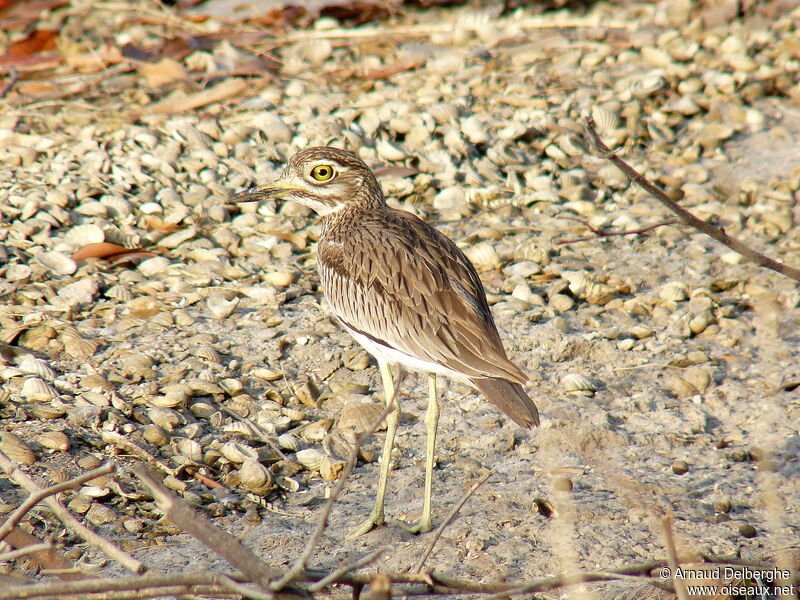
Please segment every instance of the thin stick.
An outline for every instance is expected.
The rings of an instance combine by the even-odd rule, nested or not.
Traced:
[[[88,528],[75,518],[72,514],[62,503],[52,496],[42,499],[63,524],[74,533],[99,549],[112,559],[117,561],[134,573],[143,573],[146,569],[142,563],[111,542]],[[38,493],[42,490],[35,481],[22,471],[19,466],[0,450],[0,466],[10,478],[30,493]]]
[[[45,498],[67,490],[73,489],[86,482],[114,471],[114,467],[113,463],[107,463],[100,467],[62,483],[43,489],[38,492],[30,494],[28,498],[5,520],[0,528],[0,540],[3,540],[24,517],[25,514]]]
[[[673,201],[661,190],[622,159],[603,143],[596,129],[594,119],[588,115],[584,120],[588,140],[592,148],[603,158],[607,159],[635,183],[671,211],[678,216],[681,222],[702,232],[754,263],[800,282],[800,269],[785,264],[769,257],[751,248],[739,240],[730,236],[722,229],[700,219]]]
[[[4,562],[14,560],[22,556],[42,551],[52,551],[57,546],[52,542],[44,542],[46,543],[36,544],[8,552],[0,553],[0,562]]]
[[[331,583],[337,580],[344,575],[360,568],[377,560],[382,554],[391,548],[388,546],[384,546],[355,561],[341,567],[332,572],[327,576],[312,585],[308,586],[308,590],[313,593],[322,589]]]
[[[455,517],[460,510],[482,484],[486,482],[494,473],[490,471],[471,486],[469,490],[463,495],[461,499],[450,512],[445,519],[436,530],[432,539],[419,559],[413,568],[411,572],[419,573],[428,557],[429,557],[435,545],[443,533],[445,529]]]
[[[559,216],[558,218],[575,221],[580,223],[589,229],[595,235],[580,238],[558,241],[553,245],[562,245],[575,243],[592,240],[598,237],[603,238],[632,235],[637,235],[642,234],[663,226],[673,225],[677,222],[673,220],[665,221],[639,229],[619,232],[610,232],[593,227],[587,220],[569,216]]]
[[[398,392],[402,378],[396,386],[391,401],[387,403],[379,418],[374,422],[370,428],[358,437],[345,467],[334,489],[331,493],[322,512],[316,528],[308,542],[303,552],[288,572],[278,580],[272,583],[270,587],[273,591],[279,591],[294,580],[306,569],[308,562],[325,530],[334,504],[344,487],[357,462],[358,456],[364,442],[377,431],[380,425],[394,408]]]
[[[668,560],[674,588],[679,600],[689,600],[688,592],[683,579],[676,576],[679,564],[672,527],[672,518],[671,514],[666,514],[661,519],[661,523],[663,531]]]
[[[197,539],[239,569],[247,578],[266,589],[270,580],[280,576],[281,572],[265,563],[256,555],[232,535],[220,529],[201,516],[186,502],[178,497],[162,484],[144,464],[138,464],[131,470],[151,491],[158,506],[164,513],[166,518]]]

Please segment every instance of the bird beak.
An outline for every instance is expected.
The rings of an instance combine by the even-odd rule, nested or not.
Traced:
[[[278,180],[274,182],[263,186],[256,186],[235,194],[230,199],[235,203],[259,201],[274,198],[278,198],[284,195],[302,189],[298,186],[290,184],[283,180]]]

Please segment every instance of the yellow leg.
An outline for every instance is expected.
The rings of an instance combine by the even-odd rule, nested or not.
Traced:
[[[366,533],[376,526],[383,525],[385,521],[384,512],[384,503],[387,484],[395,435],[400,417],[400,407],[396,397],[396,389],[389,364],[379,360],[379,366],[384,389],[386,405],[393,403],[394,407],[387,417],[387,427],[385,441],[380,461],[380,472],[375,504],[370,517],[351,534],[355,537]],[[398,371],[398,384],[402,377],[402,372]]]
[[[436,437],[440,410],[438,398],[436,373],[429,373],[429,394],[428,405],[425,417],[425,421],[427,432],[425,483],[423,505],[423,514],[418,524],[411,526],[403,527],[412,533],[424,533],[432,530],[432,518],[431,509],[432,487],[433,470],[435,459]]]

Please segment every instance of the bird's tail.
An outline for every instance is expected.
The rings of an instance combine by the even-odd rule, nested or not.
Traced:
[[[520,384],[500,378],[471,378],[471,383],[492,403],[521,427],[531,428],[539,425],[539,416],[537,407]]]

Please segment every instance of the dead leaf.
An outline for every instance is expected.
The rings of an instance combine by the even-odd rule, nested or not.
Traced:
[[[51,29],[34,29],[27,37],[11,43],[8,47],[6,54],[8,56],[27,56],[49,50],[53,50],[56,46],[59,31]]]
[[[152,215],[148,215],[144,217],[143,222],[144,226],[147,231],[155,231],[166,234],[171,234],[181,229],[182,227],[175,223],[170,223],[166,222],[160,218]]]
[[[124,258],[129,259],[135,256],[140,257],[152,257],[157,255],[155,253],[141,248],[130,249],[118,245],[105,242],[88,244],[80,248],[72,255],[72,259],[77,262],[81,262],[90,258],[99,258],[109,260],[116,262]]]
[[[390,176],[403,178],[413,176],[421,172],[417,169],[397,166],[385,166],[374,169],[373,172],[376,177],[381,177]]]
[[[13,28],[22,28],[26,26],[30,23],[41,19],[44,11],[51,10],[68,4],[63,0],[28,0],[24,1],[8,1],[0,2],[0,28],[4,31],[8,31]]]
[[[139,72],[144,76],[148,87],[158,87],[173,81],[185,79],[187,75],[186,71],[181,63],[169,58],[165,58],[156,63],[141,63],[138,67]]]
[[[242,79],[229,79],[211,88],[188,96],[176,94],[166,100],[152,104],[145,108],[145,112],[164,114],[171,114],[190,110],[242,94],[247,90],[248,84]]]

